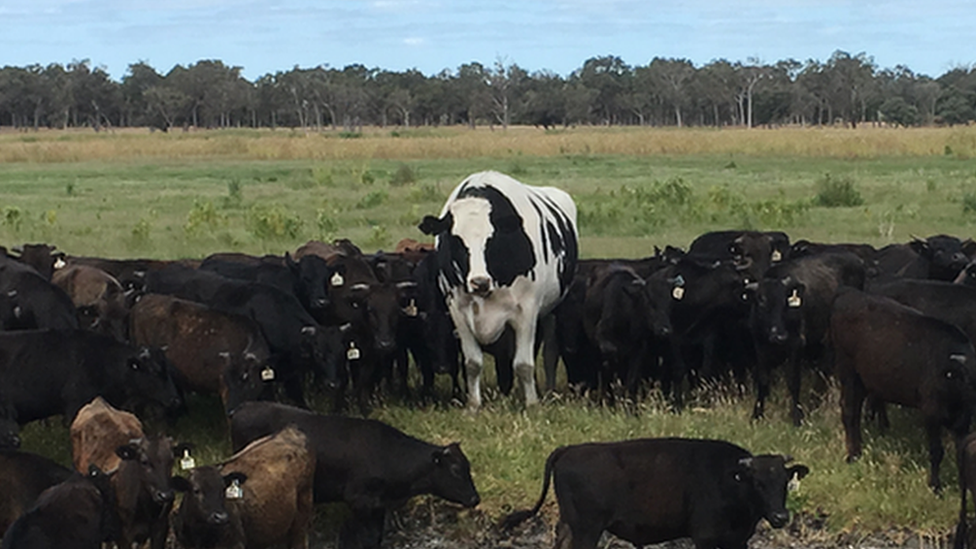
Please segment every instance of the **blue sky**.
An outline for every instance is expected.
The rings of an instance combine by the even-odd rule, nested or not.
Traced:
[[[881,68],[904,64],[917,73],[937,76],[954,67],[976,63],[976,1],[948,0],[644,0],[491,0],[469,1],[425,0],[252,0],[0,0],[0,65],[64,63],[87,58],[120,80],[129,64],[144,60],[163,74],[177,64],[188,65],[202,59],[216,59],[241,68],[249,81],[278,70],[325,65],[338,68],[354,63],[398,71],[413,68],[429,75],[474,61],[489,65],[500,59],[531,71],[549,69],[565,76],[591,57],[615,54],[631,65],[646,65],[654,56],[688,58],[698,67],[716,58],[744,61],[752,56],[768,63],[789,58],[826,60],[838,48],[852,54],[867,52]]]

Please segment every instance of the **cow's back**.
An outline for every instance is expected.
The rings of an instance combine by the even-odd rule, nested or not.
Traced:
[[[45,457],[30,453],[11,450],[0,450],[0,532],[4,532],[14,521],[32,507],[38,496],[46,489],[68,479],[72,474],[71,470],[56,463]]]
[[[248,547],[264,547],[281,541],[305,535],[310,520],[313,507],[313,484],[315,469],[315,453],[309,449],[307,437],[295,427],[288,427],[274,435],[256,440],[223,463],[221,467],[222,476],[236,471],[247,475],[247,480],[242,484],[243,496],[237,503],[241,512]]]

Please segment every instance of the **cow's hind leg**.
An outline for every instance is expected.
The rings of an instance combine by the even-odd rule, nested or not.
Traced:
[[[848,462],[852,462],[859,458],[862,450],[861,423],[862,408],[865,397],[865,389],[861,380],[853,373],[841,380],[841,396],[842,422],[844,427]]]

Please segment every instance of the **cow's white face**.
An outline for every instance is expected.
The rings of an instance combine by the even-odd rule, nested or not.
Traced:
[[[454,222],[450,233],[460,240],[467,249],[469,261],[469,267],[465,283],[467,291],[477,294],[486,295],[491,291],[494,284],[489,274],[485,254],[487,243],[494,233],[494,228],[490,220],[491,206],[487,200],[480,198],[462,198],[457,200],[451,205],[450,209]]]

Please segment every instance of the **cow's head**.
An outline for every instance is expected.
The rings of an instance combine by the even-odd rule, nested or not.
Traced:
[[[787,342],[791,333],[796,334],[804,307],[805,285],[792,277],[788,276],[781,278],[766,278],[760,281],[747,284],[744,293],[744,298],[751,303],[751,322],[756,335],[766,339],[769,343],[779,345]]]
[[[277,371],[272,363],[270,353],[264,340],[254,341],[253,337],[249,336],[248,344],[242,352],[233,353],[226,351],[220,353],[220,357],[224,362],[224,367],[221,374],[220,393],[226,412],[231,411],[244,401],[259,400],[272,397],[274,382],[277,376]]]
[[[954,280],[962,269],[970,262],[970,255],[976,250],[976,245],[970,239],[964,243],[955,237],[946,235],[935,235],[923,240],[914,237],[909,246],[918,254],[930,262],[930,278],[941,280]]]
[[[175,498],[170,478],[174,461],[174,446],[171,438],[163,436],[152,437],[132,440],[127,444],[117,447],[116,454],[122,461],[118,474],[119,491],[137,490],[148,495],[156,505],[170,504]]]
[[[231,524],[232,516],[227,505],[227,489],[233,485],[242,486],[248,477],[242,472],[233,472],[223,476],[215,466],[202,466],[191,469],[186,478],[178,476],[172,478],[172,482],[174,489],[185,494],[177,514],[184,517],[193,517],[195,523],[204,523],[211,527],[222,527]],[[231,526],[239,528],[239,523]]]
[[[418,228],[426,234],[438,236],[439,269],[452,287],[462,287],[465,292],[486,297],[496,288],[511,285],[518,275],[526,276],[535,268],[536,260],[534,248],[525,230],[523,217],[507,196],[491,186],[464,188],[448,206],[447,211],[441,218],[426,216]]]
[[[183,411],[184,405],[183,396],[172,377],[173,367],[166,357],[163,349],[155,347],[128,348],[125,359],[125,369],[126,373],[123,380],[125,391],[132,401],[157,403],[169,414],[176,414]]]
[[[758,455],[739,459],[727,474],[731,477],[724,480],[732,489],[729,495],[733,497],[736,504],[747,506],[756,514],[765,518],[773,528],[782,528],[789,522],[789,512],[786,508],[786,497],[791,482],[797,482],[809,473],[809,467],[798,464],[786,467],[792,460],[791,456],[777,455]]]
[[[434,448],[430,457],[429,472],[429,493],[466,507],[474,507],[479,504],[480,498],[470,474],[470,464],[457,442],[446,446]]]
[[[322,379],[327,388],[336,388],[339,383],[339,372],[345,360],[345,349],[344,336],[351,331],[351,324],[346,323],[340,326],[309,325],[302,328],[302,357],[311,364],[311,368],[317,377]]]
[[[289,253],[285,253],[285,263],[291,271],[296,281],[296,294],[300,301],[310,307],[310,312],[320,321],[324,319],[325,313],[330,304],[328,289],[329,281],[334,272],[323,258],[312,254],[302,256],[298,262],[294,261]]]

